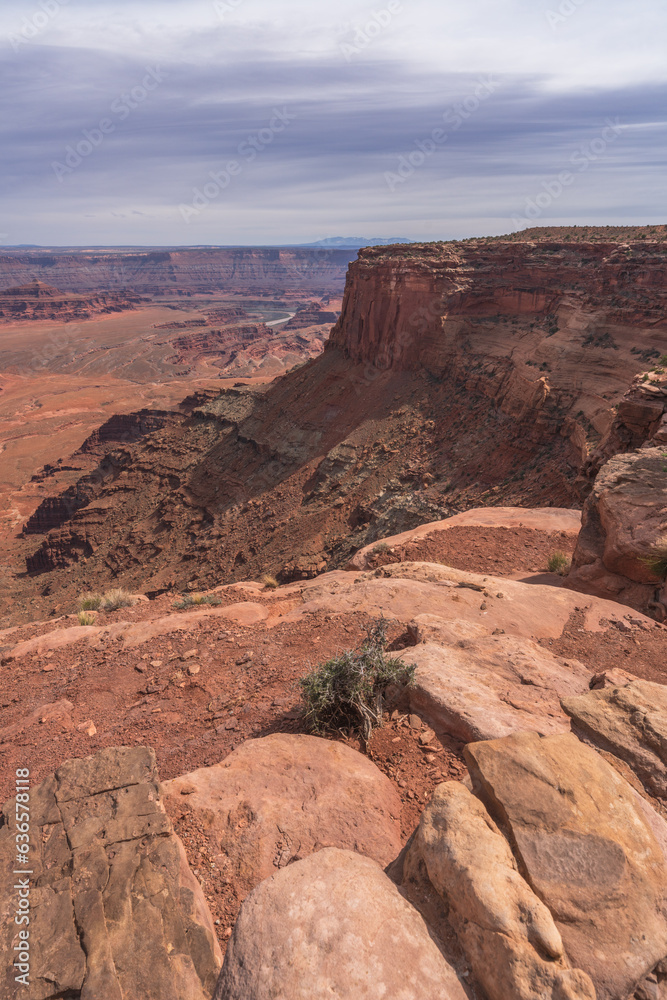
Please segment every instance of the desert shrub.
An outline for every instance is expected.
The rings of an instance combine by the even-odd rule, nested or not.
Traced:
[[[549,556],[548,563],[548,572],[557,573],[564,576],[568,573],[571,565],[571,560],[566,554],[560,551],[556,551]]]
[[[84,626],[91,626],[95,624],[96,619],[95,615],[91,614],[85,610],[81,610],[78,614],[78,619],[79,625]]]
[[[82,596],[79,602],[80,611],[85,612],[85,611],[98,610],[102,603],[102,595],[89,593]]]
[[[389,550],[389,546],[386,542],[382,541],[375,545],[372,550],[372,553],[376,555],[386,554]]]
[[[372,730],[381,723],[385,689],[391,684],[402,685],[411,684],[416,668],[386,654],[386,621],[381,617],[367,631],[366,639],[358,649],[344,651],[318,666],[299,682],[305,707],[306,722],[313,731],[320,732],[352,729],[360,732],[366,741],[370,738]]]
[[[269,574],[264,574],[261,578],[260,582],[268,589],[274,589],[278,588],[279,584],[277,579]]]
[[[100,608],[104,611],[113,611],[121,608],[133,606],[136,603],[134,597],[125,589],[120,588],[107,591],[102,597]]]
[[[174,603],[174,608],[179,609],[184,609],[195,606],[209,605],[214,606],[219,606],[223,603],[220,598],[212,594],[188,594],[183,596],[181,600]]]
[[[667,537],[659,542],[660,543],[655,546],[651,554],[643,560],[648,569],[657,577],[662,580],[667,579]]]

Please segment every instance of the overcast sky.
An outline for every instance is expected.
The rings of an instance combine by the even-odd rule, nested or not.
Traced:
[[[58,245],[274,244],[313,241],[327,236],[403,236],[424,240],[505,233],[530,224],[630,224],[664,222],[667,148],[667,6],[663,0],[472,0],[455,5],[439,0],[329,0],[321,5],[307,0],[13,0],[3,11],[1,48],[0,243]]]

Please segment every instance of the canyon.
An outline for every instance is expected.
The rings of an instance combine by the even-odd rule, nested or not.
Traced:
[[[160,418],[160,426],[135,438],[122,432],[86,454],[97,462],[57,503],[48,497],[34,513],[18,547],[29,573],[14,585],[46,606],[57,591],[60,601],[112,579],[132,588],[185,590],[270,572],[284,583],[342,566],[356,548],[462,509],[484,505],[581,507],[589,492],[629,383],[664,353],[667,332],[664,248],[659,240],[569,242],[527,238],[522,242],[488,240],[364,249],[350,268],[341,314],[321,354],[275,381],[223,389]],[[198,333],[180,333],[180,343],[203,344]],[[40,481],[52,493],[48,470]]]

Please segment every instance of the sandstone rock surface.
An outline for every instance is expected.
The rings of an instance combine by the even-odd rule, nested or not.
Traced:
[[[667,617],[667,586],[663,577],[651,569],[649,561],[660,553],[667,553],[667,485],[665,447],[645,447],[638,451],[617,455],[604,465],[598,474],[593,490],[584,507],[582,530],[574,554],[572,571],[566,585],[578,590],[618,600],[644,610],[652,604],[662,621]]]
[[[185,853],[162,806],[153,752],[141,747],[104,750],[90,758],[69,761],[30,792],[31,862],[30,988],[21,988],[26,1000],[53,1000],[65,997],[100,1000],[209,1000],[222,962],[211,919],[200,886],[188,868]],[[16,848],[16,811],[14,799],[5,805],[0,833],[0,867],[4,884],[13,885]],[[12,889],[0,897],[0,954],[11,955],[17,928],[12,921],[17,902]],[[11,966],[7,961],[0,972],[0,995],[9,998],[16,995]]]
[[[598,1000],[616,1000],[632,995],[637,986],[667,956],[667,871],[665,857],[637,801],[636,793],[601,756],[569,734],[541,738],[535,733],[520,733],[502,740],[472,744],[465,749],[474,790],[507,835],[528,882],[553,915],[570,960],[593,979]]]
[[[385,866],[399,853],[401,803],[394,785],[368,758],[346,746],[313,736],[277,734],[246,742],[221,763],[166,782],[166,808],[175,819],[185,808],[194,812],[211,843],[211,854],[239,904],[249,891],[278,870],[324,848],[333,847],[356,851]]]
[[[229,945],[213,1000],[378,1000],[465,1000],[466,994],[454,971],[438,949],[419,913],[407,902],[375,862],[350,852],[330,848],[288,867],[261,884],[245,901]]]
[[[449,782],[439,786],[424,813],[405,860],[403,878],[418,883],[420,863],[425,865],[429,882],[448,906],[448,917],[471,968],[472,976],[483,988],[490,1000],[545,1000],[550,997],[595,1000],[595,992],[588,976],[579,969],[571,969],[565,955],[561,936],[548,909],[521,876],[508,843],[492,821],[483,804],[459,783]]]
[[[571,537],[577,537],[581,528],[581,511],[564,508],[546,508],[534,509],[514,507],[490,507],[465,511],[446,519],[421,525],[411,530],[382,539],[383,543],[391,548],[410,545],[417,541],[461,527],[508,528],[517,528],[554,533],[562,532]],[[348,570],[362,570],[370,568],[373,562],[372,557],[378,543],[375,542],[360,549],[352,558],[347,566]]]
[[[602,749],[609,751],[627,763],[637,775],[651,794],[662,799],[667,799],[667,687],[647,681],[635,680],[623,687],[609,687],[603,690],[590,692],[582,696],[565,698],[562,703],[565,711],[571,717],[574,730]]]
[[[590,670],[577,661],[558,658],[535,643],[510,636],[483,636],[472,638],[462,637],[457,641],[452,641],[457,630],[449,626],[449,643],[429,642],[401,652],[401,659],[416,666],[415,679],[407,694],[412,709],[422,715],[436,731],[443,731],[466,742],[501,738],[517,731],[533,730],[543,735],[569,731],[569,721],[560,704],[560,699],[569,695],[583,694],[589,690]]]

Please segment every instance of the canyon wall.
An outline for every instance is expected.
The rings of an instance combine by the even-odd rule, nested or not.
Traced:
[[[130,289],[137,294],[182,296],[218,292],[237,292],[243,294],[280,294],[291,291],[309,294],[342,293],[346,271],[356,252],[347,250],[268,248],[248,248],[227,249],[187,248],[168,250],[20,249],[7,249],[0,253],[0,289],[40,280],[67,292],[96,293],[103,289]]]

